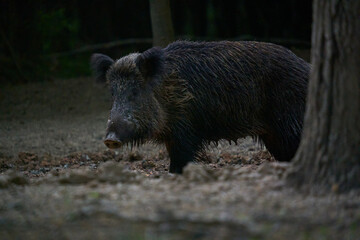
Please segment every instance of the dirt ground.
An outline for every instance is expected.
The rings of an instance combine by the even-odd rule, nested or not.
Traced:
[[[282,178],[289,164],[276,162],[266,150],[257,145],[249,138],[239,140],[237,145],[221,142],[218,147],[210,146],[206,154],[199,162],[188,165],[182,175],[168,174],[169,159],[164,147],[147,144],[135,149],[124,148],[117,151],[107,150],[102,142],[108,113],[111,103],[107,89],[94,83],[91,77],[11,86],[1,86],[0,95],[0,239],[155,239],[354,239],[360,239],[360,191],[340,195],[334,191],[326,194],[304,193],[288,187]]]

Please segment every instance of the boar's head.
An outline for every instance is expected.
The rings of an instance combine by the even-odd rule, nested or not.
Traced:
[[[91,65],[96,77],[97,81],[107,83],[110,89],[113,100],[112,107],[108,121],[104,143],[108,148],[117,148],[128,143],[137,145],[147,140],[152,139],[163,123],[164,119],[164,114],[155,96],[155,89],[160,87],[162,80],[162,74],[164,70],[163,51],[159,48],[152,48],[141,54],[137,53],[130,54],[115,61],[106,55],[100,54],[93,54],[91,58]]]

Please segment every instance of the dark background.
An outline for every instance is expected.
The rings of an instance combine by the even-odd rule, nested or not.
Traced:
[[[48,80],[54,78],[65,78],[90,75],[88,62],[91,51],[74,54],[70,52],[85,46],[131,38],[151,38],[151,26],[148,0],[75,0],[71,1],[57,0],[16,0],[12,1],[0,0],[0,83],[17,83]],[[237,40],[253,40],[274,42],[289,47],[310,48],[311,22],[311,0],[179,0],[170,0],[172,16],[176,39],[203,40],[218,40],[222,39]],[[96,52],[102,52],[116,58],[133,51],[142,51],[152,46],[146,42],[96,50]]]

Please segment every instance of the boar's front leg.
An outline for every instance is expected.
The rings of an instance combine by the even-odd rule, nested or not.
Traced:
[[[172,173],[177,173],[181,174],[183,172],[183,168],[185,167],[187,163],[193,161],[195,158],[201,147],[201,143],[197,140],[189,142],[190,141],[185,140],[179,141],[180,140],[171,139],[170,141],[166,141],[166,147],[169,154],[170,159],[170,163],[169,172]]]

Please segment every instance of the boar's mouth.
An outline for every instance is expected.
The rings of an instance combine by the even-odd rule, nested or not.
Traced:
[[[120,148],[123,144],[121,142],[117,141],[109,140],[105,140],[104,143],[107,147],[111,149],[115,149]]]
[[[104,144],[110,149],[117,149],[125,145],[128,146],[132,147],[141,145],[142,144],[145,142],[145,139],[139,136],[132,136],[134,137],[130,139],[126,139],[120,140],[116,135],[116,134],[111,132],[107,134],[105,140],[104,139]]]

